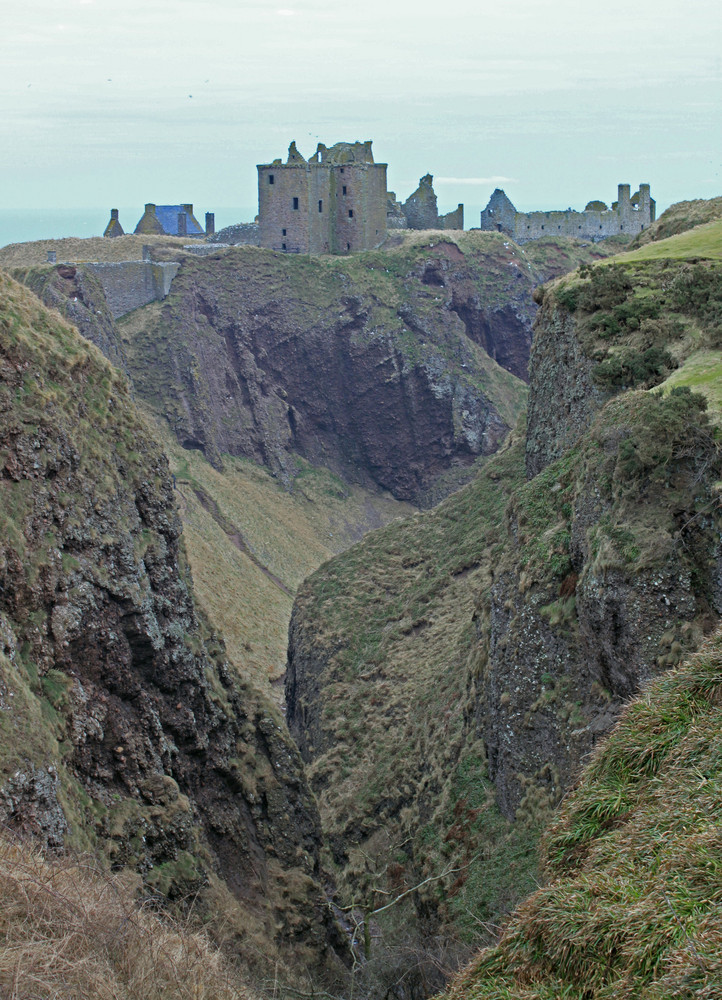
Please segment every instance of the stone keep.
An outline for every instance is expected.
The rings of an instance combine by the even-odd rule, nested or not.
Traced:
[[[270,164],[258,165],[260,246],[288,253],[333,254],[363,251],[377,247],[386,237],[387,165],[374,163],[370,141],[349,143],[338,143],[329,148],[319,143],[316,152],[308,161],[299,152],[294,141],[290,145],[286,164],[279,159]]]
[[[490,231],[499,231],[520,243],[552,235],[576,236],[594,241],[621,234],[636,235],[655,221],[655,201],[650,197],[650,184],[640,184],[638,192],[630,197],[630,184],[618,184],[618,201],[609,209],[601,203],[590,202],[582,213],[573,210],[523,213],[517,211],[502,189],[496,189],[492,195],[487,206],[481,213],[480,229]]]

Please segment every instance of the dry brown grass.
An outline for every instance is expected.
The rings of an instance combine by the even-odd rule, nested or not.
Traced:
[[[57,262],[107,262],[137,260],[142,259],[142,248],[146,245],[150,246],[154,252],[172,250],[176,255],[183,252],[183,247],[193,242],[188,238],[148,235],[127,235],[112,239],[102,237],[50,239],[24,243],[10,244],[0,249],[0,267],[12,267],[37,266],[47,263],[47,251],[57,252]]]
[[[223,634],[229,658],[243,676],[267,692],[269,683],[278,682],[285,670],[288,625],[295,591],[303,579],[330,557],[356,541],[367,531],[414,512],[410,505],[354,486],[345,487],[329,473],[303,465],[290,493],[264,469],[247,460],[224,456],[224,471],[215,470],[200,452],[184,450],[160,420],[155,425],[177,481],[176,499],[183,522],[186,547],[194,581],[195,594],[214,626]],[[258,562],[286,586],[285,592],[230,540],[227,530],[241,538]],[[217,507],[223,526],[201,503],[195,489],[200,488]],[[282,692],[276,684],[273,694],[278,698]]]
[[[127,875],[111,875],[98,869],[91,859],[46,859],[35,847],[0,836],[0,996],[7,1000],[100,998],[106,1000],[227,1000],[250,997],[234,968],[203,935],[162,917],[135,899],[132,879]]]

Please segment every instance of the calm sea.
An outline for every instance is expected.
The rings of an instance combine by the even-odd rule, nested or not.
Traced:
[[[110,218],[109,208],[46,209],[28,209],[0,209],[0,247],[13,243],[55,238],[101,236]],[[252,221],[257,211],[255,207],[224,207],[215,209],[216,230],[235,223]],[[119,208],[119,220],[125,231],[132,233],[143,212],[144,205]],[[204,226],[205,208],[195,214],[200,224]]]

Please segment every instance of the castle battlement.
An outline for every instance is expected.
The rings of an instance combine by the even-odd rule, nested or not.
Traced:
[[[590,202],[582,212],[572,210],[524,213],[518,212],[503,190],[497,188],[492,195],[487,206],[481,213],[480,229],[502,232],[518,243],[555,235],[574,236],[595,241],[621,234],[636,235],[655,221],[655,202],[651,197],[649,184],[640,184],[639,189],[633,197],[630,193],[630,184],[618,184],[618,199],[609,209],[603,202]]]

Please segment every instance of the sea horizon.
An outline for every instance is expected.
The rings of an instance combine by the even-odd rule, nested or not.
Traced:
[[[81,207],[58,209],[22,208],[0,209],[0,248],[11,244],[72,237],[83,238],[102,236],[110,217],[110,209],[106,207]],[[219,230],[231,224],[253,221],[258,207],[237,206],[223,207],[212,209],[215,213],[215,229]],[[125,207],[119,206],[119,220],[126,233],[132,233],[143,213],[144,205]],[[199,223],[204,225],[206,208],[198,208],[195,213]]]

